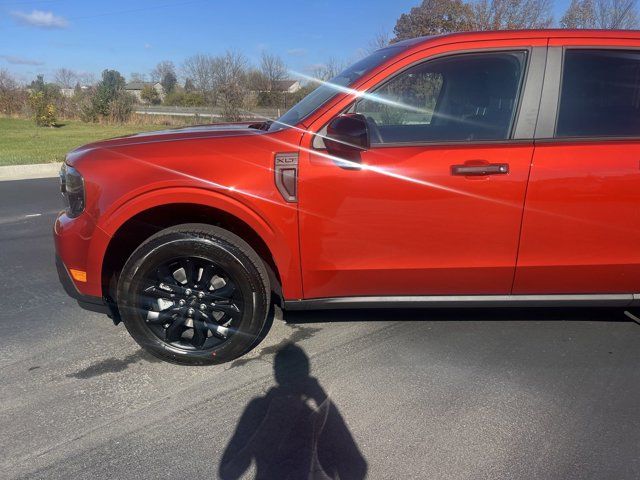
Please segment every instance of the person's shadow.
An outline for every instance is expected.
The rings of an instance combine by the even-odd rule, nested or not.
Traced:
[[[310,376],[309,360],[303,349],[293,344],[287,344],[277,351],[274,362],[274,372],[277,385],[269,390],[264,396],[255,398],[248,404],[224,453],[219,468],[220,478],[224,480],[237,479],[249,471],[253,462],[255,470],[255,479],[302,480],[360,480],[366,477],[367,464],[338,410],[315,378]]]

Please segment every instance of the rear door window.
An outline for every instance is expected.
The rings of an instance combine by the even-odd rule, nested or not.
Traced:
[[[614,50],[588,50],[570,49],[565,52],[560,102],[556,130],[556,137],[596,137],[619,136],[640,136],[640,53],[632,51]]]

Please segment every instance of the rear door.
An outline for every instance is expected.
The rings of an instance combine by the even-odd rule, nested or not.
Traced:
[[[423,61],[382,82],[349,108],[366,116],[373,124],[372,147],[361,155],[362,168],[346,169],[327,155],[326,150],[310,148],[313,134],[307,134],[300,157],[300,234],[305,298],[384,295],[508,294],[512,288],[525,192],[533,149],[533,132],[539,99],[546,48],[514,43],[510,46],[462,53],[454,51]]]
[[[631,293],[640,291],[640,49],[634,49],[614,40],[608,46],[584,44],[584,40],[572,40],[552,41],[550,50],[534,155],[523,218],[523,225],[513,294],[591,293]]]

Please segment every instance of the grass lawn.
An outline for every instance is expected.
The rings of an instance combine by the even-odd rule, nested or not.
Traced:
[[[70,121],[61,122],[62,126],[54,128],[38,127],[30,120],[0,117],[0,166],[9,165],[45,163],[63,161],[66,153],[74,148],[93,141],[130,134],[138,132],[170,128],[162,125],[104,125]]]

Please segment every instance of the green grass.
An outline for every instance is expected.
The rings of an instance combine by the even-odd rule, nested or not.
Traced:
[[[0,166],[9,165],[47,163],[63,161],[67,152],[79,146],[93,141],[130,134],[138,132],[170,128],[162,125],[106,125],[86,123],[75,121],[63,121],[60,126],[54,128],[38,127],[30,120],[0,117]]]

